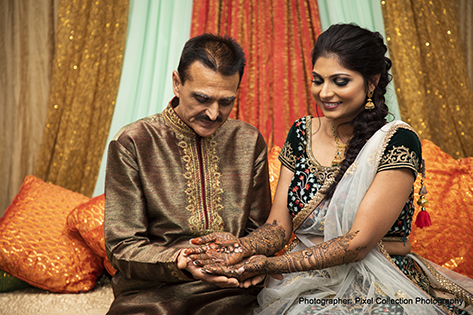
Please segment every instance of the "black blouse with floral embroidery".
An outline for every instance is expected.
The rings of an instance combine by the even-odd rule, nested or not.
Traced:
[[[285,143],[279,156],[281,163],[290,170],[294,172],[294,176],[289,186],[287,205],[290,213],[293,217],[299,213],[304,207],[317,193],[321,188],[326,180],[334,176],[334,174],[338,169],[338,165],[324,166],[320,165],[313,155],[311,149],[311,141],[310,136],[312,132],[312,116],[307,116],[297,120],[290,129]],[[402,127],[397,130],[389,141],[383,154],[378,168],[378,172],[385,170],[401,168],[406,168],[411,169],[416,177],[420,166],[421,156],[421,145],[418,137],[414,131]],[[386,237],[400,237],[403,241],[410,234],[412,218],[415,210],[413,202],[414,192],[413,187],[411,193],[404,207],[397,220],[388,232]]]

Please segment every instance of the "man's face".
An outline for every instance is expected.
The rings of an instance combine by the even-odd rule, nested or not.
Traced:
[[[177,71],[173,71],[173,88],[175,96],[179,98],[179,105],[174,109],[180,118],[199,135],[205,137],[213,135],[216,131],[227,119],[230,114],[234,104],[239,83],[239,73],[229,76],[224,76],[206,67],[196,60],[188,69],[188,78],[183,86]]]

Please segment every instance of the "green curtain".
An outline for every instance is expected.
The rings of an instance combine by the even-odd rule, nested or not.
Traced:
[[[162,111],[173,97],[172,84],[172,71],[177,68],[181,52],[185,42],[189,39],[193,0],[130,0],[128,29],[124,61],[115,109],[105,151],[103,156],[97,181],[94,192],[94,197],[104,192],[105,173],[108,144],[121,127],[139,119]]]
[[[322,30],[326,30],[330,25],[338,23],[355,23],[360,26],[371,30],[380,32],[386,40],[383,18],[383,14],[381,4],[379,0],[318,0],[319,12]],[[395,119],[401,119],[393,82],[391,82],[388,87],[386,98],[386,102],[391,113],[394,115]]]

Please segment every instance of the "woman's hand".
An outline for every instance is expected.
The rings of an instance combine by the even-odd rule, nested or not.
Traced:
[[[255,279],[261,278],[256,276],[264,275],[266,270],[268,259],[265,255],[256,255],[245,259],[241,262],[235,265],[227,266],[214,264],[210,265],[207,265],[202,268],[202,271],[214,275],[219,275],[223,276],[236,278],[240,283],[245,281],[247,279],[255,277]]]
[[[195,265],[200,266],[216,264],[227,266],[235,264],[241,261],[244,257],[248,256],[248,249],[241,243],[239,239],[230,233],[224,232],[218,232],[199,237],[191,240],[191,244],[198,245],[208,244],[202,247],[190,248],[184,250],[184,255],[189,257],[193,261]]]

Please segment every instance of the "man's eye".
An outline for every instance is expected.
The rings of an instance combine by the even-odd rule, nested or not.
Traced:
[[[220,105],[224,106],[228,106],[233,104],[233,100],[221,100],[220,103]]]
[[[208,102],[208,98],[196,97],[196,99],[199,103],[204,104],[207,102]]]

